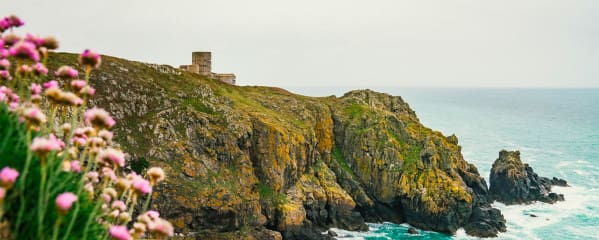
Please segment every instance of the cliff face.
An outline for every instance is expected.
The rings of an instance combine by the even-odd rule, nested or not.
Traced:
[[[194,236],[215,238],[280,239],[311,239],[328,238],[319,233],[332,226],[353,230],[366,230],[365,221],[407,222],[420,228],[451,233],[463,226],[468,233],[480,236],[492,236],[505,229],[505,221],[499,211],[490,207],[487,201],[487,185],[474,166],[463,160],[456,136],[447,137],[421,125],[415,114],[401,98],[366,90],[348,92],[342,97],[313,98],[293,94],[279,88],[234,86],[203,78],[194,74],[105,56],[103,67],[91,76],[94,86],[98,86],[98,96],[92,102],[114,114],[119,123],[116,132],[118,141],[130,155],[131,169],[139,171],[150,163],[164,168],[168,174],[167,183],[157,190],[162,192],[151,204],[174,223],[178,232]],[[55,54],[56,64],[74,60],[75,55]]]

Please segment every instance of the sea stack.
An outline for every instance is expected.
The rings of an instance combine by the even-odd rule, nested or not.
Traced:
[[[490,201],[498,201],[509,205],[514,204],[527,204],[536,201],[540,201],[548,203],[554,203],[558,201],[564,201],[564,195],[551,192],[552,185],[564,186],[568,186],[566,180],[555,178],[551,179],[538,176],[529,165],[521,161],[519,151],[510,151],[502,150],[499,154],[499,158],[494,161],[490,175],[490,180],[489,197]]]

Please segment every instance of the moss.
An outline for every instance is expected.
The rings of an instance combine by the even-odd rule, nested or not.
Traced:
[[[288,203],[287,197],[285,194],[281,194],[276,192],[268,185],[259,182],[258,187],[258,191],[261,199],[264,200],[270,204],[277,206]]]
[[[187,98],[182,101],[183,104],[186,105],[190,106],[197,111],[213,115],[218,113],[212,108],[206,105],[203,100],[199,99]]]
[[[332,152],[333,157],[339,164],[342,168],[344,170],[352,176],[354,176],[353,170],[350,167],[343,156],[342,152],[336,147],[338,146],[334,146]]]
[[[344,109],[345,114],[349,116],[350,116],[351,119],[355,119],[356,117],[360,116],[364,113],[365,109],[363,105],[358,103],[352,103]]]

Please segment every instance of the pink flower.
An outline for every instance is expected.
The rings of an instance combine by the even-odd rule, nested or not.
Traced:
[[[96,89],[93,88],[88,85],[86,86],[85,87],[81,89],[79,93],[83,95],[88,95],[90,96],[95,94],[96,90]]]
[[[97,162],[106,165],[115,165],[123,167],[125,164],[125,156],[123,152],[112,148],[108,148],[101,151],[100,152],[97,157]]]
[[[56,206],[59,213],[63,214],[67,214],[74,202],[76,202],[78,198],[77,197],[76,195],[70,192],[64,192],[66,193],[59,194],[56,199]]]
[[[80,91],[82,88],[86,86],[86,82],[83,80],[72,80],[70,84],[72,88],[76,91]]]
[[[150,210],[145,213],[145,214],[149,216],[151,218],[149,219],[155,220],[159,218],[160,217],[160,213],[156,211],[152,210]]]
[[[111,200],[111,196],[107,194],[102,194],[102,197],[105,203],[110,203]]]
[[[41,94],[42,90],[42,86],[38,84],[34,83],[32,83],[31,87],[31,91],[32,95],[36,95]]]
[[[22,75],[29,73],[30,73],[34,70],[29,66],[24,64],[25,65],[22,65],[18,67],[17,68],[17,73],[24,74]]]
[[[120,212],[124,212],[126,209],[126,205],[123,201],[119,200],[116,201],[115,201],[111,204],[111,208],[114,210],[119,210]]]
[[[55,72],[55,76],[62,78],[69,79],[74,79],[78,77],[78,71],[69,66],[62,66]]]
[[[19,172],[16,170],[12,168],[8,167],[4,167],[0,172],[0,185],[8,189],[10,189],[16,180],[16,179],[19,175]]]
[[[55,142],[59,145],[60,149],[63,149],[64,148],[66,144],[60,139],[56,137],[52,132],[49,136],[50,138],[50,140]]]
[[[43,156],[49,152],[54,151],[61,150],[62,146],[64,146],[64,142],[63,144],[62,141],[57,140],[55,136],[51,133],[50,138],[38,137],[35,138],[30,146],[30,150],[41,156]]]
[[[89,182],[95,183],[99,182],[99,174],[97,172],[93,171],[89,172],[88,172],[86,176],[86,180]]]
[[[136,192],[143,194],[147,194],[152,192],[152,188],[150,182],[145,179],[141,178],[143,177],[138,177],[133,180],[132,185]]]
[[[16,110],[18,106],[18,102],[11,102],[9,105],[9,109],[10,111],[14,111]]]
[[[39,45],[49,50],[53,50],[58,48],[59,46],[58,42],[54,37],[50,36],[47,37],[38,39],[38,45]]]
[[[151,167],[147,172],[148,178],[149,176],[150,182],[153,186],[154,185],[164,180],[165,180],[165,174],[163,169],[156,167]]]
[[[113,137],[113,133],[107,130],[100,130],[98,134],[98,136],[102,138],[103,139],[108,142],[109,141],[111,141]]]
[[[174,235],[174,229],[171,223],[163,219],[157,219],[157,220],[150,222],[147,226],[148,230],[153,234],[165,237],[170,237]]]
[[[132,238],[126,226],[110,226],[109,231],[110,234],[113,240],[131,240]]]
[[[0,49],[0,58],[7,58],[9,55],[9,53],[7,49],[1,48]],[[4,46],[4,43],[2,39],[0,39],[0,47]]]
[[[0,70],[0,79],[8,80],[12,80],[12,78],[9,72],[9,71],[4,70]]]
[[[112,169],[111,168],[103,167],[102,170],[102,175],[103,177],[111,180],[112,181],[116,180],[116,175]]]
[[[6,59],[0,59],[0,70],[9,70],[10,66],[10,61],[9,61]]]
[[[4,18],[0,20],[0,33],[4,32],[7,29],[11,27],[11,25],[9,21],[5,18]]]
[[[92,68],[97,68],[100,66],[101,62],[101,58],[100,54],[94,52],[88,49],[85,49],[83,53],[82,52],[79,58],[79,63],[85,66],[94,67]]]
[[[81,106],[84,102],[84,100],[75,94],[71,92],[62,92],[61,99],[61,101],[60,102],[67,105],[77,106]]]
[[[13,33],[9,34],[8,34],[3,37],[4,42],[6,47],[10,47],[21,41],[21,37],[15,34],[11,34]]]
[[[36,45],[37,46],[39,46],[39,38],[36,36],[30,33],[27,33],[24,39],[24,40],[32,43]]]
[[[43,84],[43,87],[47,89],[54,88],[58,88],[59,85],[57,81],[56,80],[52,80]]]
[[[9,50],[9,54],[17,58],[28,59],[30,59],[36,62],[39,62],[40,58],[39,52],[37,50],[35,44],[25,41],[20,41],[12,46]]]
[[[78,137],[76,136],[72,138],[72,143],[77,145],[78,146],[85,146],[86,144],[86,138],[82,137]]]
[[[85,114],[85,121],[87,125],[91,125],[95,127],[102,128],[110,128],[114,126],[116,122],[115,121],[109,114],[109,113],[102,109],[94,107],[94,108],[87,110]]]
[[[48,74],[48,70],[43,64],[38,62],[33,67],[33,72],[38,76],[46,76]]]
[[[76,160],[71,162],[71,167],[74,172],[78,173],[82,172],[81,171],[80,161],[79,161]]]
[[[33,106],[23,110],[23,117],[27,120],[30,125],[35,126],[39,126],[47,121],[47,118],[45,114],[38,108],[34,106]]]
[[[15,27],[15,28],[24,25],[24,23],[21,19],[14,15],[10,15],[10,16],[4,18],[0,20],[0,33],[10,28]]]
[[[19,27],[24,25],[24,22],[18,17],[14,15],[11,15],[5,18],[6,20],[7,18],[12,27]]]

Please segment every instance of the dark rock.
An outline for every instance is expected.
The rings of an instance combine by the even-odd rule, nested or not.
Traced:
[[[539,217],[537,215],[533,214],[529,214],[530,217]]]
[[[328,233],[329,236],[333,237],[337,237],[338,235],[336,232],[329,230]]]
[[[492,202],[494,200],[508,204],[513,204],[530,203],[536,201],[540,201],[548,203],[553,203],[564,200],[563,195],[550,192],[553,185],[567,186],[566,180],[554,178],[552,179],[538,176],[528,164],[523,163],[520,159],[520,151],[510,151],[502,150],[499,154],[499,158],[494,162],[491,170],[490,179],[489,198]]]
[[[568,185],[566,180],[557,178],[555,177],[554,176],[551,180],[551,184],[555,186],[568,187],[570,186]]]
[[[410,227],[407,231],[407,233],[414,235],[419,234],[419,232],[416,228]]]

